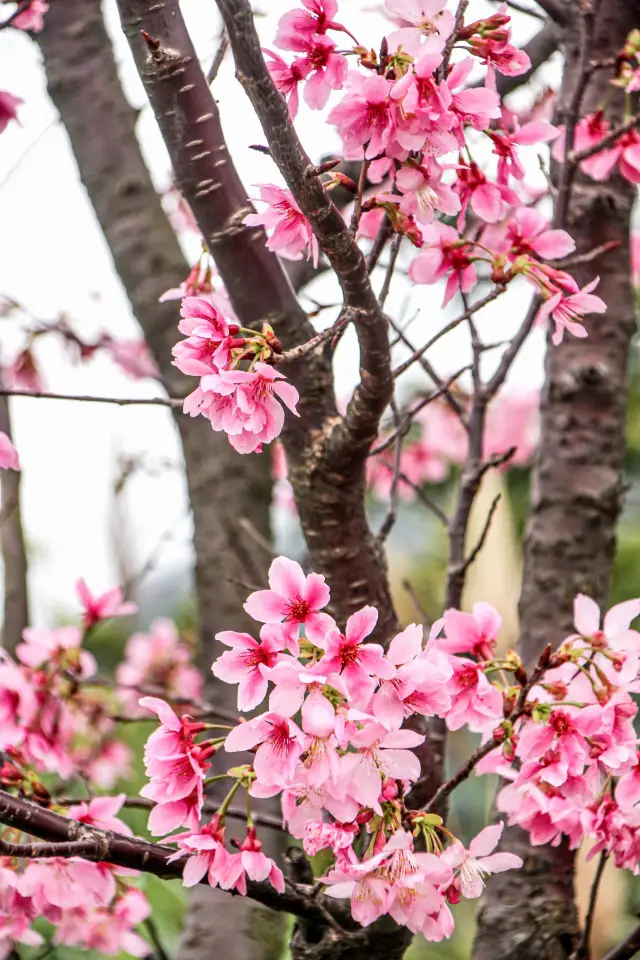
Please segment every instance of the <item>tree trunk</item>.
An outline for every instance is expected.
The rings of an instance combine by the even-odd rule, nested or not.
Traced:
[[[176,302],[158,303],[161,293],[182,283],[189,269],[151,181],[135,135],[136,113],[125,100],[98,0],[67,0],[52,4],[40,38],[50,95],[67,129],[82,180],[106,238],[117,271],[160,370],[164,385],[172,396],[185,396],[195,385],[171,364],[171,348],[179,338],[177,329],[178,311]],[[219,651],[213,637],[221,629],[249,630],[254,626],[241,610],[246,593],[229,580],[255,580],[266,559],[237,521],[243,516],[268,540],[271,487],[268,456],[241,457],[232,450],[225,436],[213,433],[205,418],[190,418],[179,412],[174,416],[182,441],[193,520],[201,664],[210,699],[233,709],[236,689],[214,680],[209,667]],[[282,947],[282,917],[250,901],[200,887],[193,896],[180,956],[182,960],[206,960],[216,955],[233,960],[273,960]],[[263,936],[268,924],[273,936]]]
[[[12,653],[22,637],[22,632],[29,624],[28,587],[27,580],[28,569],[26,548],[21,518],[21,472],[11,470],[3,470],[0,475],[0,487],[2,495],[2,508],[0,516],[0,539],[4,570],[4,593],[2,639],[3,648]],[[12,439],[9,397],[1,396],[0,401],[0,430]]]
[[[572,598],[581,591],[603,604],[607,601],[615,548],[615,534],[622,503],[621,473],[625,444],[627,365],[631,341],[636,329],[633,293],[630,282],[629,235],[633,188],[618,176],[599,184],[578,173],[565,225],[576,241],[579,254],[611,241],[620,245],[611,252],[571,271],[581,287],[600,272],[601,281],[598,293],[608,305],[607,314],[587,319],[588,340],[576,340],[568,335],[559,347],[548,346],[543,397],[540,447],[533,472],[520,611],[521,630],[520,651],[527,666],[533,664],[548,642],[556,647],[572,630]],[[564,844],[556,848],[530,847],[524,831],[506,830],[502,846],[524,857],[524,869],[491,878],[480,915],[474,960],[565,960],[575,948],[578,926],[573,894],[574,857]],[[614,56],[638,21],[640,8],[636,0],[603,0],[586,53],[587,61]],[[564,78],[560,98],[560,122],[565,118],[580,75],[580,39],[578,3],[573,0],[573,23],[566,29]],[[608,71],[595,71],[585,90],[581,114],[598,109],[611,93]],[[623,96],[612,98],[617,107]],[[613,122],[621,117],[611,110]]]

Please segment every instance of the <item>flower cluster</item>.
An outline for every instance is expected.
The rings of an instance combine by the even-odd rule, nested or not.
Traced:
[[[511,76],[523,73],[531,66],[526,54],[512,46],[506,5],[490,17],[459,26],[453,48],[456,59],[449,63],[448,45],[456,20],[442,0],[384,0],[387,14],[397,27],[386,35],[380,57],[360,45],[339,18],[336,0],[303,0],[304,9],[290,11],[281,18],[274,45],[295,55],[290,63],[271,50],[265,50],[274,83],[287,99],[292,117],[297,115],[300,85],[311,109],[324,109],[332,91],[346,91],[341,101],[330,110],[326,119],[342,137],[344,159],[365,161],[368,183],[378,185],[363,203],[363,235],[370,235],[364,219],[375,217],[374,232],[386,215],[395,230],[421,249],[408,271],[415,284],[430,284],[446,279],[445,306],[458,290],[467,295],[477,284],[479,266],[500,286],[522,277],[534,286],[543,299],[537,322],[553,320],[555,344],[561,341],[565,330],[578,337],[585,337],[584,314],[604,312],[605,304],[593,292],[597,278],[581,290],[571,276],[545,261],[564,259],[576,248],[566,231],[554,229],[531,204],[531,190],[526,186],[522,150],[555,141],[554,156],[564,158],[563,130],[540,116],[520,125],[516,115],[502,106],[495,84],[495,71]],[[289,191],[263,184],[260,196],[267,210],[244,221],[270,229],[268,246],[286,257],[299,258],[305,251],[317,261],[318,249],[311,227]],[[633,129],[582,165],[596,178],[607,178],[616,164],[627,178],[638,183],[640,166],[633,174],[638,133]],[[576,148],[599,142],[611,129],[601,115],[583,119],[576,130]],[[494,159],[493,170],[481,169],[470,156],[489,146]],[[484,86],[468,86],[469,74],[478,61],[487,67]],[[346,184],[343,174],[330,173],[326,188]],[[630,38],[631,50],[624,63],[638,57]],[[355,41],[352,49],[344,49],[347,35]]]
[[[237,324],[229,323],[213,303],[201,297],[186,296],[182,301],[180,331],[187,337],[173,348],[174,364],[184,373],[200,377],[200,385],[185,399],[184,410],[192,416],[203,415],[210,421],[213,430],[225,432],[234,448],[241,453],[259,452],[265,443],[269,443],[281,433],[284,423],[284,411],[280,401],[295,415],[298,393],[275,368],[264,361],[281,348],[267,323],[260,334],[241,330]],[[238,369],[240,360],[251,358],[248,370]],[[237,336],[243,332],[252,333],[250,338]]]
[[[496,653],[501,618],[489,604],[477,603],[470,614],[450,608],[432,628],[425,645],[422,627],[413,623],[383,646],[369,640],[377,624],[377,611],[370,606],[353,613],[342,630],[325,610],[331,597],[323,576],[305,575],[297,563],[282,557],[272,561],[269,588],[249,595],[244,610],[262,625],[258,638],[228,630],[217,636],[228,649],[212,664],[215,676],[238,687],[238,710],[248,713],[266,702],[264,711],[210,740],[210,725],[179,717],[161,700],[142,700],[162,722],[147,744],[146,761],[150,783],[142,792],[158,802],[151,815],[151,829],[160,835],[182,825],[188,830],[167,840],[178,845],[174,859],[187,857],[184,876],[187,886],[207,877],[211,884],[245,893],[248,880],[268,880],[280,891],[283,877],[275,864],[262,854],[250,812],[246,836],[232,853],[225,839],[225,819],[233,796],[242,788],[250,799],[280,795],[284,825],[310,856],[329,850],[333,864],[321,880],[329,897],[350,897],[353,917],[365,926],[384,913],[433,941],[452,934],[452,904],[481,895],[484,875],[521,866],[518,856],[494,852],[503,826],[487,827],[465,848],[429,807],[414,806],[412,789],[420,779],[424,737],[406,724],[411,717],[442,717],[450,731],[464,727],[481,735],[484,746],[466,773],[498,772],[511,782],[501,790],[497,804],[510,820],[528,830],[534,843],[558,842],[566,834],[574,845],[589,836],[621,866],[639,870],[640,838],[636,806],[640,772],[633,721],[637,709],[630,694],[636,687],[640,664],[640,635],[628,626],[640,612],[638,599],[612,608],[601,629],[597,606],[585,596],[576,598],[576,632],[554,654],[548,649],[529,678],[515,652]],[[201,826],[206,775],[211,755],[223,745],[226,754],[252,753],[251,762],[216,776],[232,781],[230,791],[213,818]]]
[[[93,863],[79,857],[36,859],[24,863],[9,857],[3,857],[0,866],[0,954],[6,956],[15,942],[35,947],[42,942],[41,936],[32,929],[31,924],[37,918],[44,917],[56,927],[52,940],[53,945],[64,944],[84,949],[95,949],[110,956],[124,951],[140,958],[151,952],[148,943],[133,929],[150,914],[150,906],[143,892],[129,885],[124,878],[136,875],[134,870],[121,870],[106,863]],[[101,797],[66,808],[65,815],[84,824],[114,831],[122,835],[130,835],[130,829],[117,816],[125,799],[124,795]]]

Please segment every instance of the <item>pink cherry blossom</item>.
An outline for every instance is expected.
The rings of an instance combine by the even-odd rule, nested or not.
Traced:
[[[233,345],[232,331],[237,332],[237,326],[231,328],[218,309],[207,300],[200,297],[187,296],[182,301],[179,329],[188,338],[173,347],[174,363],[182,372],[191,375],[206,375],[226,368],[230,359],[230,351]]]
[[[399,202],[400,210],[410,216],[414,216],[418,223],[432,223],[437,209],[448,215],[456,215],[460,209],[460,200],[451,187],[442,181],[442,171],[434,164],[417,167],[402,166],[396,175],[396,185],[401,192],[401,199],[391,194],[381,194],[378,198],[384,197],[388,201]]]
[[[307,257],[312,259],[313,265],[317,266],[319,254],[318,243],[310,224],[301,211],[291,192],[273,185],[265,184],[259,186],[261,200],[268,205],[264,213],[248,214],[243,221],[247,226],[263,226],[268,230],[272,231],[267,242],[267,247],[286,259],[299,261],[306,250]]]
[[[292,720],[274,713],[266,713],[234,728],[228,735],[225,742],[225,750],[230,753],[252,749],[257,746],[254,762],[254,768],[259,779],[264,784],[281,786],[292,777],[296,762],[302,753],[305,741],[304,734]]]
[[[575,251],[575,242],[565,230],[552,230],[546,218],[534,208],[521,206],[511,212],[508,220],[500,224],[487,226],[483,232],[482,241],[493,253],[509,253],[514,257],[531,253],[543,259],[561,259]]]
[[[128,376],[135,380],[149,378],[156,379],[160,378],[159,370],[145,341],[141,340],[116,340],[109,337],[104,339],[102,344],[108,351],[113,359]]]
[[[123,590],[119,586],[100,595],[92,595],[83,578],[76,582],[76,591],[83,607],[83,622],[85,629],[89,630],[98,623],[103,620],[115,617],[129,616],[137,612],[137,604],[130,602],[124,602]]]
[[[328,604],[330,598],[329,589],[323,576],[311,573],[306,578],[299,564],[283,556],[272,561],[269,571],[269,590],[258,591],[250,595],[244,605],[246,612],[256,620],[268,623],[283,622],[283,635],[291,652],[297,655],[299,626],[303,626],[307,638],[314,642],[321,642],[331,628],[335,629],[335,623],[329,615],[320,611]]]
[[[455,27],[455,18],[451,11],[446,8],[446,0],[385,0],[385,8],[392,18],[401,24],[400,28],[387,36],[390,51],[394,52],[398,47],[415,56],[419,52],[422,41],[425,40],[430,49],[441,50]]]
[[[471,614],[452,609],[445,611],[444,618],[444,628],[446,637],[438,640],[437,644],[439,648],[450,653],[468,653],[480,660],[488,660],[492,658],[497,640],[497,636],[502,624],[502,619],[498,613],[489,603],[475,603]]]
[[[282,401],[294,415],[298,415],[296,407],[299,397],[297,390],[290,384],[283,381],[285,376],[263,362],[256,362],[252,371],[226,370],[202,378],[201,387],[185,401],[185,411],[195,415],[202,412],[209,419],[214,430],[226,432],[232,446],[240,453],[258,452],[264,443],[269,443],[279,435],[284,425],[284,412],[276,397]]]
[[[178,697],[196,701],[201,698],[203,682],[200,672],[191,662],[193,651],[181,638],[173,621],[161,618],[152,622],[148,633],[135,633],[128,640],[125,649],[125,657],[116,670],[116,679],[120,695],[130,711],[134,712],[138,704],[139,695],[138,688],[156,688],[169,698]]]
[[[336,630],[331,631],[320,645],[326,651],[318,664],[318,669],[329,677],[333,674],[339,674],[347,687],[350,697],[356,702],[369,698],[375,685],[373,678],[382,679],[391,679],[395,674],[395,667],[384,658],[382,646],[375,644],[366,644],[362,641],[372,632],[376,624],[378,616],[377,610],[371,607],[365,607],[348,618],[344,634]]]
[[[541,119],[531,121],[520,127],[516,125],[516,129],[510,133],[503,129],[487,132],[494,144],[494,152],[498,157],[497,179],[499,183],[508,184],[510,176],[521,181],[524,177],[525,173],[518,156],[517,147],[545,143],[557,138],[560,134],[559,130],[547,121]]]
[[[267,692],[268,682],[262,671],[262,666],[271,667],[277,663],[279,653],[284,649],[285,639],[279,627],[267,623],[260,632],[260,643],[253,639],[250,635],[233,631],[222,631],[215,636],[218,640],[233,649],[224,653],[213,663],[212,670],[214,675],[225,682],[238,684],[238,709],[242,711],[250,711],[262,702]]]
[[[12,21],[12,26],[26,31],[31,31],[35,33],[42,31],[44,24],[44,15],[49,8],[49,4],[43,0],[29,0],[28,6],[17,15]]]
[[[254,827],[249,827],[245,838],[240,847],[240,857],[243,868],[249,878],[257,882],[268,880],[277,892],[284,893],[285,886],[283,874],[272,859],[265,856],[262,852],[262,844],[258,839]]]
[[[584,314],[597,314],[606,312],[606,305],[601,298],[591,293],[597,286],[600,278],[596,278],[579,291],[567,295],[561,289],[543,303],[537,315],[537,323],[544,323],[549,316],[553,320],[555,328],[552,338],[553,345],[557,345],[562,342],[565,330],[578,338],[587,338],[587,332],[583,324]]]
[[[58,664],[63,663],[68,671],[73,672],[84,678],[91,676],[97,671],[96,660],[90,652],[81,649],[82,633],[78,628],[71,626],[49,630],[45,628],[26,628],[23,633],[23,642],[16,647],[16,656],[22,663],[35,668],[54,663]]]
[[[301,0],[306,10],[290,10],[279,19],[275,42],[280,49],[293,50],[300,49],[299,45],[302,40],[311,38],[315,35],[324,35],[328,30],[348,32],[344,26],[334,20],[338,10],[337,0]]]
[[[438,222],[425,226],[423,233],[424,245],[423,250],[412,262],[409,269],[409,275],[415,283],[431,284],[448,275],[443,306],[448,304],[459,288],[464,293],[469,293],[476,283],[477,278],[475,266],[470,258],[468,246],[464,240],[460,240],[458,233],[454,228]]]
[[[107,796],[95,797],[89,801],[70,806],[68,810],[68,816],[73,820],[124,835],[132,835],[131,828],[117,817],[126,799],[126,794],[120,794],[116,796]]]
[[[349,91],[345,98],[328,114],[327,123],[336,125],[345,145],[347,151],[357,155],[360,148],[366,145],[365,157],[371,160],[384,150],[392,131],[393,123],[392,104],[390,98],[391,82],[380,76],[371,76],[364,78],[359,74],[351,74],[348,84]]]
[[[347,753],[341,759],[341,774],[340,779],[347,793],[363,805],[381,814],[379,799],[382,787],[383,775],[394,779],[414,781],[420,777],[420,763],[411,749],[424,742],[424,737],[413,731],[404,729],[390,732],[381,724],[370,719],[361,729],[353,731],[350,735],[350,742],[358,749],[358,753]]]
[[[456,657],[451,660],[453,675],[445,687],[452,699],[451,709],[445,718],[449,730],[456,730],[467,724],[471,730],[480,731],[490,730],[498,725],[502,718],[503,710],[503,700],[500,691],[489,682],[480,665],[461,657]]]
[[[308,61],[297,57],[290,65],[275,52],[267,49],[262,51],[272,59],[266,60],[267,66],[277,88],[283,95],[287,101],[292,121],[296,119],[299,108],[299,85],[309,74],[311,67]]]
[[[19,455],[8,436],[4,432],[0,431],[0,469],[11,469],[17,471],[21,470]]]
[[[464,897],[473,899],[481,896],[484,886],[484,876],[522,867],[523,863],[521,858],[511,853],[491,853],[498,845],[504,826],[502,822],[481,831],[471,842],[467,851],[461,843],[455,843],[444,851],[442,858],[454,869],[456,876],[455,882]]]
[[[9,92],[0,90],[0,134],[4,131],[12,119],[18,122],[17,113],[17,108],[24,102],[21,98],[15,96]]]

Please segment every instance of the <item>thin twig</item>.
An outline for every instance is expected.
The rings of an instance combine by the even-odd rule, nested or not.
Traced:
[[[144,924],[151,940],[157,960],[170,960],[169,956],[165,950],[160,938],[158,929],[151,915],[145,919]]]
[[[428,628],[430,625],[428,616],[418,597],[412,584],[407,578],[402,581],[402,586],[409,596],[419,615],[423,625]]]
[[[207,82],[210,87],[216,78],[223,62],[229,46],[229,40],[225,29],[223,29],[215,55],[206,76]]]
[[[595,911],[599,889],[602,879],[609,857],[609,853],[604,849],[600,855],[597,867],[591,887],[588,907],[586,915],[580,943],[569,959],[570,960],[589,960],[590,954],[590,941],[595,915]]]
[[[385,542],[395,523],[397,516],[399,497],[400,471],[403,436],[399,412],[394,397],[390,402],[395,428],[395,445],[392,480],[390,491],[388,511],[378,532],[377,539],[380,544]]]
[[[355,236],[358,230],[359,225],[362,212],[363,197],[367,178],[367,174],[370,164],[369,160],[364,159],[361,165],[356,196],[350,226],[350,232]]]
[[[493,517],[501,498],[501,494],[497,494],[492,502],[481,534],[476,544],[469,555],[464,562],[464,567],[465,571],[471,566],[479,554],[485,544]]]
[[[399,253],[402,240],[402,235],[398,234],[394,239],[391,246],[391,250],[383,284],[379,297],[379,303],[383,310],[390,291],[391,284]]]
[[[420,486],[409,479],[406,474],[400,472],[399,477],[401,481],[412,489],[418,498],[443,524],[446,530],[449,527],[450,521],[444,511],[424,493]]]
[[[640,924],[638,924],[623,941],[622,941],[608,953],[602,960],[631,960],[640,950]]]
[[[165,406],[176,408],[182,407],[185,398],[122,398],[81,395],[76,396],[42,391],[30,391],[4,388],[0,388],[0,396],[10,396],[54,400],[112,404],[122,406],[132,405]]]
[[[503,285],[497,285],[493,290],[480,300],[472,305],[459,316],[447,324],[423,346],[419,348],[405,361],[396,368],[393,372],[393,377],[397,378],[424,355],[436,342],[490,303],[497,299],[507,288]]]

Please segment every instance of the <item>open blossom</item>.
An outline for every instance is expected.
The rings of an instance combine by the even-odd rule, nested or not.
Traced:
[[[489,603],[475,603],[471,614],[453,609],[445,611],[444,618],[444,629],[446,636],[437,640],[437,646],[441,649],[450,653],[466,653],[471,654],[481,660],[487,660],[492,658],[497,640],[497,636],[502,624],[502,620],[499,614]]]
[[[308,75],[310,71],[310,65],[307,60],[296,58],[290,65],[274,51],[264,49],[263,51],[270,59],[265,61],[276,87],[286,99],[292,121],[296,119],[299,108],[299,85]]]
[[[398,47],[413,55],[417,55],[424,40],[430,49],[441,50],[454,29],[455,18],[452,12],[446,8],[446,0],[385,0],[385,9],[400,25],[400,29],[391,32],[387,38],[390,51],[394,52]]]
[[[349,91],[341,102],[331,110],[327,118],[327,123],[336,125],[344,143],[346,151],[356,156],[361,152],[360,148],[366,144],[365,158],[373,159],[385,149],[393,128],[392,102],[390,98],[391,81],[379,76],[362,77],[359,73],[350,74],[348,85]]]
[[[230,326],[217,308],[207,300],[200,297],[188,296],[183,299],[181,307],[181,320],[178,328],[187,338],[173,347],[174,364],[183,372],[190,375],[206,375],[226,368],[230,358],[230,351],[234,344],[232,334],[238,331],[237,325]]]
[[[280,629],[272,624],[265,624],[260,633],[260,643],[253,639],[250,635],[233,631],[223,631],[215,635],[216,639],[232,648],[221,655],[214,663],[212,669],[215,676],[227,683],[238,683],[238,710],[249,711],[259,705],[266,695],[268,684],[266,677],[262,671],[262,667],[273,667],[277,661],[279,653],[284,649],[285,642]]]
[[[280,18],[275,39],[275,43],[279,48],[287,50],[298,50],[300,42],[304,39],[309,39],[315,35],[324,35],[328,30],[347,32],[345,27],[334,19],[338,11],[338,0],[301,0],[305,10],[297,9],[288,11]]]
[[[499,224],[489,224],[482,233],[482,243],[495,253],[502,254],[508,253],[513,257],[531,253],[543,259],[562,259],[575,251],[575,242],[565,230],[550,229],[549,221],[538,211],[531,207],[520,206],[510,213],[508,219]]]
[[[508,184],[510,176],[521,181],[526,173],[520,162],[517,150],[518,146],[536,145],[548,142],[559,136],[559,130],[547,121],[540,119],[530,121],[510,132],[503,129],[487,132],[494,144],[494,152],[498,157],[497,179],[499,183]]]
[[[284,382],[285,376],[266,363],[256,362],[252,371],[226,370],[202,378],[201,385],[185,402],[185,411],[194,416],[201,413],[209,419],[214,430],[225,432],[232,446],[240,453],[249,453],[259,450],[264,443],[269,443],[280,434],[284,425],[284,411],[276,397],[282,401],[294,415],[298,415],[296,407],[299,397],[297,390],[289,383]]]
[[[484,886],[484,877],[491,874],[521,867],[523,863],[522,859],[516,855],[507,852],[501,853],[493,853],[500,839],[504,826],[502,822],[496,825],[485,828],[472,840],[467,851],[461,843],[456,843],[446,849],[442,855],[443,859],[455,870],[455,884],[465,898],[476,898],[481,896]]]
[[[311,258],[315,267],[318,263],[319,251],[318,242],[309,222],[300,209],[295,199],[289,190],[266,184],[260,186],[260,199],[268,206],[262,213],[248,214],[243,221],[247,226],[263,226],[271,232],[267,244],[268,248],[286,259],[299,260],[306,251],[307,258]]]
[[[596,288],[600,278],[596,278],[580,290],[576,287],[576,291],[568,294],[560,290],[545,300],[537,314],[537,322],[542,323],[550,316],[556,328],[552,336],[553,345],[557,345],[562,342],[565,330],[578,338],[587,338],[587,332],[583,324],[584,314],[602,313],[606,312],[606,305],[602,299],[591,292]]]
[[[456,229],[440,222],[426,225],[423,232],[424,245],[422,250],[412,262],[409,269],[409,275],[415,283],[431,284],[448,275],[443,303],[443,307],[447,305],[459,289],[464,293],[469,293],[476,283],[477,278],[476,269],[469,255],[469,248],[466,242],[460,239]]]
[[[395,667],[383,657],[383,648],[377,644],[362,643],[364,639],[372,632],[377,622],[378,611],[371,607],[365,607],[348,618],[344,634],[337,629],[330,632],[320,645],[325,651],[317,667],[330,678],[332,674],[338,674],[346,685],[350,697],[357,702],[368,699],[375,686],[375,679],[391,679],[395,674]]]
[[[343,88],[348,72],[348,60],[340,53],[336,52],[336,43],[326,36],[302,34],[297,37],[295,49],[303,55],[294,60],[296,73],[301,72],[305,78],[304,96],[305,102],[313,109],[320,110],[325,107],[332,90],[339,90]],[[281,67],[279,71],[281,86],[286,79]]]
[[[49,4],[43,0],[29,0],[25,9],[20,11],[16,17],[12,21],[12,26],[26,31],[38,32],[42,31],[44,24],[44,15],[49,8]]]
[[[503,699],[499,690],[489,682],[480,665],[464,658],[457,657],[450,662],[453,668],[453,675],[446,685],[446,690],[452,698],[452,706],[446,717],[447,726],[451,730],[457,730],[466,724],[472,731],[484,731],[496,727],[502,719],[503,711]]]
[[[78,628],[71,626],[52,629],[34,627],[23,630],[23,641],[16,647],[16,656],[24,664],[36,668],[54,664],[64,663],[66,669],[84,678],[91,676],[97,671],[97,664],[91,652],[81,649],[82,633]]]
[[[456,215],[460,210],[460,201],[451,186],[442,181],[442,173],[435,163],[428,166],[402,166],[396,175],[396,185],[401,193],[401,197],[391,194],[378,194],[378,199],[383,198],[388,201],[399,203],[401,211],[407,215],[415,217],[416,221],[424,224],[433,222],[437,209],[448,215]]]
[[[267,623],[283,623],[282,633],[291,652],[297,656],[299,627],[303,627],[307,638],[314,642],[321,642],[329,630],[336,627],[333,619],[321,610],[329,603],[329,589],[323,576],[313,573],[306,576],[299,564],[284,557],[279,557],[272,562],[269,571],[269,590],[263,590],[252,593],[244,604],[245,611],[256,620]]]
[[[232,752],[248,750],[257,746],[254,762],[254,768],[260,781],[265,784],[283,785],[292,776],[297,761],[302,753],[305,741],[304,734],[292,720],[274,713],[266,713],[234,728],[227,737],[225,743],[225,751]]]
[[[19,457],[18,453],[8,436],[4,432],[0,431],[0,469],[9,469],[17,471],[21,470]]]
[[[93,595],[82,578],[76,584],[76,591],[83,607],[83,622],[86,629],[90,629],[102,620],[114,617],[128,616],[137,612],[137,605],[132,602],[124,602],[124,596],[121,588],[117,587],[100,595]]]
[[[68,816],[72,819],[102,829],[125,835],[131,835],[132,831],[117,815],[120,811],[126,798],[123,793],[116,796],[104,796],[96,797],[87,802],[84,802],[70,806],[68,810]]]
[[[389,731],[382,725],[363,715],[362,719],[367,721],[360,729],[350,733],[350,742],[358,749],[358,753],[347,753],[341,759],[340,781],[345,791],[365,807],[381,813],[380,801],[384,776],[393,779],[415,781],[420,777],[420,762],[411,750],[425,741],[423,736],[409,729]]]

